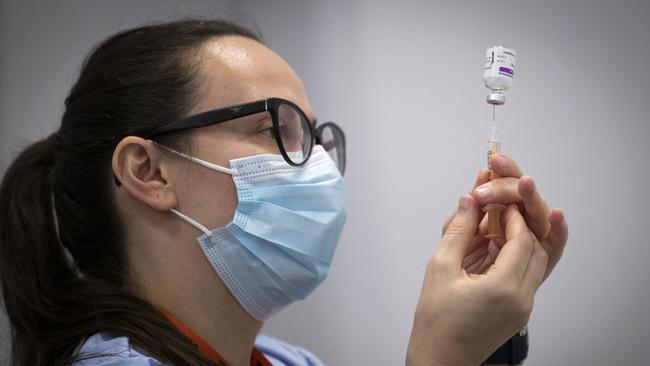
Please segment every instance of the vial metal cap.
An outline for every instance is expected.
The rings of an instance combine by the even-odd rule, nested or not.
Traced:
[[[505,102],[505,95],[500,93],[489,93],[487,97],[487,103],[495,105],[503,105]]]

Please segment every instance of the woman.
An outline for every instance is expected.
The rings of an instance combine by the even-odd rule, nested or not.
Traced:
[[[66,101],[60,130],[22,151],[5,174],[0,191],[0,262],[3,292],[13,334],[13,358],[15,365],[270,365],[320,365],[320,361],[308,351],[258,334],[265,319],[294,301],[304,298],[324,279],[345,220],[345,191],[342,176],[345,166],[345,143],[339,127],[331,123],[318,126],[302,83],[293,70],[250,31],[224,21],[183,21],[138,28],[120,33],[101,43],[87,60]],[[543,198],[510,158],[500,155],[493,158],[495,172],[504,178],[487,183],[485,170],[476,181],[478,189],[462,197],[427,268],[406,359],[408,365],[477,365],[527,322],[536,290],[558,261],[568,233],[560,210],[549,213]],[[479,207],[492,201],[509,205],[504,214],[506,241],[490,246],[483,239]]]

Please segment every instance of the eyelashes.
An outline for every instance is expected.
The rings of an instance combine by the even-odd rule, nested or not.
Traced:
[[[266,117],[258,121],[255,126],[254,133],[254,134],[259,135],[270,138],[274,138],[273,131],[273,124],[272,120],[270,116],[266,116]]]
[[[265,120],[260,122],[258,126],[258,131],[257,133],[269,138],[275,138],[273,128],[273,124],[271,120]],[[280,135],[285,134],[288,130],[288,126],[282,121],[280,121],[279,126],[279,131]]]

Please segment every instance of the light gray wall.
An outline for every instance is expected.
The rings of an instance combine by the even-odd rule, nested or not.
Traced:
[[[484,164],[490,112],[481,78],[484,49],[498,43],[518,50],[517,80],[505,106],[496,112],[505,151],[513,155],[535,180],[553,207],[564,207],[572,234],[562,262],[540,291],[531,322],[531,349],[527,365],[648,365],[650,343],[650,216],[648,209],[650,114],[650,4],[647,0],[541,1],[318,1],[240,1],[232,4],[206,1],[94,1],[42,2],[36,5],[16,0],[0,4],[0,149],[4,168],[25,143],[45,136],[57,125],[63,99],[86,52],[99,40],[120,29],[153,20],[167,19],[174,14],[235,16],[260,26],[268,44],[286,58],[303,78],[320,119],[338,121],[346,131],[349,143],[349,221],[328,280],[307,299],[272,318],[264,330],[306,347],[333,365],[402,364],[426,260],[437,245],[440,225],[453,208],[458,196],[469,189],[477,170]]]

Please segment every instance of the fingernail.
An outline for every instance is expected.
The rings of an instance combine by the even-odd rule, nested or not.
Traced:
[[[530,182],[528,186],[524,188],[519,190],[523,198],[533,197],[532,196],[536,190],[536,186],[535,182],[532,177],[528,176],[522,176],[520,181],[528,181]]]
[[[530,180],[532,184],[533,188],[535,186],[535,182],[533,177],[529,175],[524,175],[520,178]]]
[[[503,170],[507,165],[507,160],[498,155],[495,155],[494,159],[498,169]]]
[[[475,190],[483,202],[484,202],[488,201],[491,197],[491,190],[486,186],[480,186],[475,189]]]
[[[471,208],[471,203],[467,197],[466,196],[462,196],[459,200],[458,211],[461,213],[463,213],[467,211]]]

